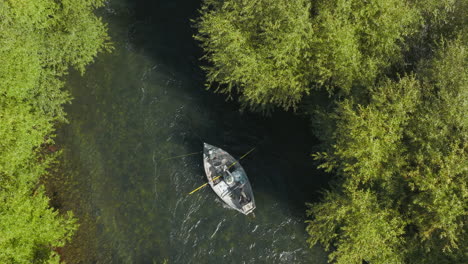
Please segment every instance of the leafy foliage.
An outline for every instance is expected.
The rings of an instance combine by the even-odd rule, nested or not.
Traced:
[[[58,121],[66,121],[62,106],[70,100],[69,94],[61,89],[70,65],[83,73],[87,64],[92,62],[97,53],[110,48],[105,25],[93,13],[94,9],[103,5],[104,0],[86,0],[76,1],[66,0],[10,1],[0,1],[0,55],[2,59],[0,66],[0,171],[0,249],[0,263],[37,263],[54,262],[58,263],[59,259],[52,249],[63,245],[71,236],[76,226],[71,214],[61,215],[49,207],[48,200],[39,184],[39,178],[46,173],[48,167],[54,160],[54,155],[46,155],[44,150],[45,146],[53,143],[54,124]]]
[[[364,260],[373,263],[454,263],[462,261],[467,236],[464,230],[467,219],[468,191],[467,187],[468,133],[468,79],[466,45],[460,39],[445,44],[434,59],[421,63],[418,77],[408,76],[398,81],[387,81],[373,89],[370,102],[366,105],[357,104],[350,100],[341,101],[330,118],[337,130],[330,137],[328,150],[314,156],[324,161],[320,167],[334,172],[341,177],[341,186],[324,197],[323,203],[311,205],[308,214],[313,217],[309,222],[310,244],[320,242],[329,247],[333,245],[337,250],[329,256],[337,263],[360,263]],[[367,236],[356,240],[348,239],[360,236],[363,231],[361,225],[381,231],[366,231]],[[365,217],[356,215],[355,211],[367,208]],[[369,241],[378,246],[370,250],[366,250]]]
[[[0,243],[0,260],[4,263],[59,263],[59,258],[51,249],[56,247],[60,247],[64,245],[66,241],[70,239],[73,232],[76,228],[76,221],[70,212],[65,216],[59,216],[58,212],[49,207],[49,200],[44,194],[43,188],[37,189],[31,197],[31,189],[20,186],[15,186],[5,191],[0,192],[0,198],[4,201],[0,206],[0,228],[2,236]]]
[[[110,48],[105,26],[92,12],[94,8],[103,5],[103,0],[83,1],[74,1],[64,0],[60,1],[40,0],[28,5],[22,1],[5,1],[0,6],[1,27],[2,33],[0,39],[0,53],[4,62],[0,67],[0,75],[2,79],[0,89],[5,96],[21,100],[26,99],[37,105],[44,112],[63,121],[65,116],[60,106],[69,100],[69,95],[60,89],[63,85],[63,81],[59,78],[66,74],[68,67],[72,66],[83,72],[86,64],[90,63],[98,52]]]
[[[316,27],[312,46],[314,57],[312,61],[312,69],[314,73],[314,81],[327,86],[336,86],[346,93],[350,91],[352,87],[372,86],[378,76],[394,63],[401,61],[401,52],[404,38],[414,32],[419,16],[417,10],[404,1],[399,0],[385,1],[380,0],[362,1],[353,1],[336,0],[332,1],[317,1],[314,7],[314,12],[318,14],[313,18],[313,23]]]
[[[311,235],[308,242],[312,244],[319,242],[325,246],[328,251],[332,245],[337,248],[329,256],[330,260],[336,261],[336,263],[361,263],[364,259],[371,263],[404,263],[403,246],[404,240],[400,237],[404,232],[404,220],[395,212],[390,208],[386,208],[378,201],[377,196],[369,190],[357,190],[352,192],[350,191],[345,194],[340,194],[337,192],[329,192],[325,194],[324,202],[313,207],[313,211],[316,216],[314,220],[306,229]]]
[[[406,55],[406,61],[410,68],[414,68],[420,60],[433,56],[435,51],[437,51],[439,43],[445,40],[454,40],[462,31],[464,36],[468,36],[467,29],[466,10],[468,10],[468,2],[461,0],[441,0],[429,1],[411,0],[412,3],[420,13],[421,18],[417,33],[413,35],[407,40],[409,49]]]
[[[209,63],[205,68],[207,72],[208,86],[215,87],[217,91],[230,95],[235,91],[239,92],[241,101],[252,108],[263,107],[272,104],[286,109],[295,108],[302,97],[314,88],[326,87],[329,92],[336,90],[346,94],[355,86],[372,85],[377,77],[389,66],[401,60],[401,51],[403,38],[412,33],[419,17],[418,12],[403,1],[397,0],[386,1],[380,0],[364,1],[321,1],[313,2],[305,0],[284,1],[262,0],[256,1],[206,0],[201,10],[201,17],[194,23],[200,32],[195,36],[206,53],[204,57]]]
[[[196,23],[200,33],[194,38],[200,41],[206,53],[205,57],[211,64],[205,67],[209,85],[217,85],[217,91],[230,94],[235,88],[242,92],[242,100],[251,106],[258,105],[264,106],[271,103],[287,108],[294,106],[309,89],[308,62],[311,56],[309,45],[312,31],[312,24],[310,20],[310,2],[306,0],[278,1],[265,0],[255,1],[244,0],[240,1],[223,1],[209,0],[204,2],[201,12],[202,17]]]

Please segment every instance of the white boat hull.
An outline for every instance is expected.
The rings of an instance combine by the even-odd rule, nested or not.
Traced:
[[[228,205],[232,208],[246,215],[252,212],[255,208],[255,203],[251,185],[243,168],[232,156],[225,151],[221,149],[205,143],[203,157],[205,172],[207,176],[209,184],[216,194]]]

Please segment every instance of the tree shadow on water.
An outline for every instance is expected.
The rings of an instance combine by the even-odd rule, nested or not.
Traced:
[[[201,1],[180,0],[168,1],[170,0],[160,1],[135,0],[131,2],[133,6],[133,20],[137,22],[129,29],[132,41],[135,46],[144,50],[167,66],[183,72],[192,71],[192,74],[201,72],[198,68],[194,67],[198,63],[198,59],[201,55],[201,50],[192,36],[196,32],[190,20],[195,18],[198,14],[198,9],[201,5]]]
[[[225,96],[206,91],[203,84],[204,74],[200,69],[202,51],[192,36],[196,33],[190,20],[196,18],[201,1],[185,0],[161,1],[137,0],[131,2],[135,23],[129,28],[132,44],[139,49],[179,74],[191,76],[190,84],[182,88],[184,93],[197,97],[197,101],[207,114],[206,120],[194,121],[188,112],[188,117],[192,131],[186,142],[188,149],[197,150],[203,141],[221,147],[238,158],[253,147],[257,149],[242,161],[255,191],[268,193],[281,203],[286,205],[292,214],[301,218],[305,217],[305,203],[315,201],[319,198],[318,192],[326,186],[328,179],[324,173],[316,169],[316,164],[310,156],[313,148],[318,142],[311,132],[309,117],[288,112],[276,111],[270,117],[248,112],[240,113],[238,103],[226,100]]]

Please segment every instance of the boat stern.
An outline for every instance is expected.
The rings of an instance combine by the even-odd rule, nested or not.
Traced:
[[[248,203],[243,206],[242,207],[242,212],[246,215],[251,214],[249,213],[253,212],[256,207],[254,202],[249,202],[251,203]]]

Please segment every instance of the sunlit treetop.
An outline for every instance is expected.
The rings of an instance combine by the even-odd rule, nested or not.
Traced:
[[[194,37],[200,42],[205,52],[207,79],[208,86],[228,95],[239,94],[242,103],[253,108],[275,105],[287,109],[296,107],[304,95],[308,94],[313,89],[325,88],[330,92],[349,93],[353,86],[364,86],[374,84],[376,78],[394,63],[401,61],[401,52],[404,38],[414,31],[419,17],[417,11],[403,1],[397,0],[385,1],[381,0],[363,1],[313,1],[304,0],[282,1],[268,0],[250,1],[246,0],[240,1],[227,0],[223,1],[206,0],[200,10],[201,16],[195,23],[199,33]]]
[[[0,75],[0,201],[0,263],[59,263],[60,258],[53,250],[64,245],[77,227],[71,214],[61,215],[49,206],[49,202],[38,179],[46,173],[50,163],[54,162],[54,155],[45,155],[43,146],[53,143],[54,127],[57,121],[65,121],[65,115],[62,106],[71,100],[69,94],[62,90],[68,70],[73,68],[83,73],[87,64],[91,63],[98,52],[110,49],[110,46],[105,24],[93,13],[96,8],[103,5],[104,0],[7,0],[0,3]]]

